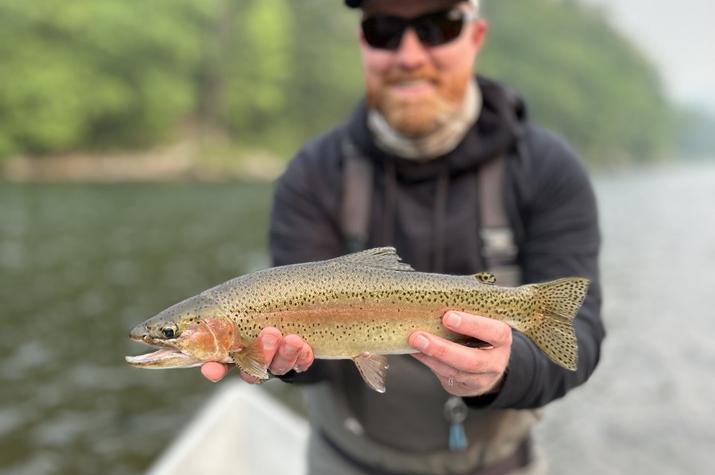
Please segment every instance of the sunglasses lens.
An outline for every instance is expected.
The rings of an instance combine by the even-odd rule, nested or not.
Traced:
[[[377,15],[369,17],[362,21],[361,26],[365,40],[373,48],[393,50],[398,48],[405,30],[409,26],[413,27],[421,42],[426,46],[439,46],[454,40],[460,35],[464,25],[464,12],[456,9],[452,9],[427,14],[413,19],[407,19],[395,16]]]
[[[421,42],[426,46],[439,46],[450,42],[459,37],[463,28],[464,24],[463,12],[456,10],[451,10],[422,16],[414,21],[414,28]]]
[[[407,26],[407,21],[397,17],[376,15],[365,19],[361,24],[363,35],[367,44],[374,48],[394,50],[398,48],[403,34]]]

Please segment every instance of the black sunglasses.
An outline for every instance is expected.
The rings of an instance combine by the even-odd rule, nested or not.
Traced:
[[[389,50],[394,50],[398,49],[405,30],[409,27],[413,28],[422,44],[428,47],[438,46],[451,42],[460,36],[466,22],[474,18],[474,13],[454,8],[433,12],[412,18],[408,18],[386,15],[375,15],[365,18],[361,23],[362,32],[367,44],[373,48]]]

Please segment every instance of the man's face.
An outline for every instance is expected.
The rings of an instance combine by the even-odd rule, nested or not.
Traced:
[[[407,136],[420,137],[431,133],[451,117],[461,106],[464,95],[472,78],[475,60],[486,31],[486,23],[482,20],[467,22],[459,37],[448,43],[437,46],[426,46],[422,44],[413,28],[406,29],[397,48],[393,50],[381,49],[370,46],[361,32],[360,43],[369,106],[378,110],[395,130]],[[370,0],[363,6],[364,18],[376,15],[387,15],[410,18],[452,7],[470,12],[473,7],[467,3],[450,0]]]

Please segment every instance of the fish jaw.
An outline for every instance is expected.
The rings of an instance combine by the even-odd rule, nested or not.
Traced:
[[[189,368],[198,366],[206,362],[234,363],[233,353],[241,350],[240,337],[231,321],[221,318],[208,318],[185,326],[180,335],[173,339],[165,339],[157,338],[152,335],[146,322],[138,325],[130,331],[130,339],[154,347],[156,351],[141,355],[125,357],[126,362],[134,367],[154,369]]]
[[[142,355],[125,357],[128,364],[142,368],[183,368],[192,367],[211,361],[226,363],[234,362],[230,355],[241,348],[241,339],[234,324],[227,316],[225,311],[211,298],[200,294],[173,305],[131,329],[129,335],[130,339],[154,347],[155,351]]]
[[[141,355],[129,356],[125,356],[126,362],[132,366],[140,368],[159,369],[182,368],[188,368],[200,365],[202,362],[195,358],[183,352],[167,342],[151,338],[146,332],[146,325],[140,324],[133,328],[130,333],[130,339],[152,346],[160,348],[155,351]]]
[[[178,341],[174,343],[152,338],[144,333],[131,333],[130,336],[132,340],[143,343],[159,349],[155,351],[140,355],[131,356],[125,356],[126,362],[132,366],[140,368],[157,369],[190,368],[198,366],[209,361],[215,361],[223,363],[234,363],[233,359],[226,352],[218,353],[202,351],[192,346],[191,343],[183,342],[186,347],[185,350],[177,346],[182,343]],[[190,328],[188,333],[196,334],[195,328]],[[197,325],[196,327],[202,327],[207,328],[203,325]],[[198,337],[204,337],[200,333]]]
[[[188,368],[200,366],[203,362],[192,357],[178,350],[171,348],[161,348],[160,350],[145,354],[133,356],[125,356],[126,362],[132,366],[140,368],[155,369]]]

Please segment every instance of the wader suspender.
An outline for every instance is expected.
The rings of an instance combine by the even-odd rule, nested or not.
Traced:
[[[342,151],[344,157],[342,206],[341,213],[341,227],[343,234],[345,247],[348,253],[358,252],[366,249],[368,238],[372,191],[373,191],[373,168],[369,159],[362,156],[357,148],[349,139],[345,138],[341,143]]]
[[[480,210],[480,223],[481,253],[487,270],[495,275],[497,285],[508,286],[517,286],[521,284],[521,271],[517,262],[518,248],[515,242],[514,234],[508,220],[502,193],[505,183],[505,158],[500,155],[482,164],[478,176],[478,183]]]

